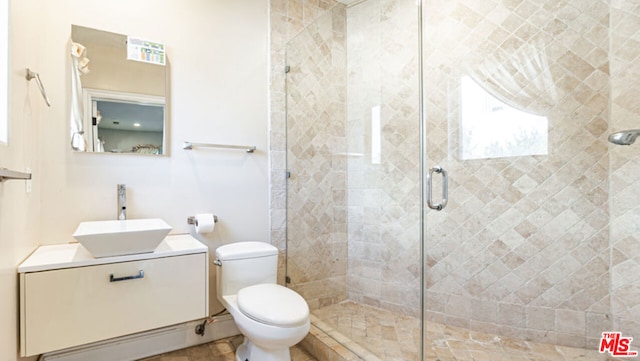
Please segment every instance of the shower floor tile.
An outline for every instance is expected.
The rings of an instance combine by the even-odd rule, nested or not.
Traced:
[[[312,311],[312,323],[354,352],[365,361],[419,361],[420,325],[419,319],[351,302],[346,302]],[[599,353],[595,350],[580,349],[526,341],[467,330],[466,329],[429,322],[426,326],[427,339],[429,343],[425,357],[425,361],[451,361],[455,360],[470,361],[555,361],[603,361],[615,359]]]

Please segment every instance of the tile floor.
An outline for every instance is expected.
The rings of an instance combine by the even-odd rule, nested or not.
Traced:
[[[196,346],[148,358],[142,359],[145,361],[235,361],[234,351],[236,347],[242,343],[242,335],[219,340],[206,344]],[[299,346],[294,346],[291,350],[292,361],[318,361]]]
[[[354,360],[377,361],[419,361],[419,323],[418,319],[355,303],[347,302],[313,311],[311,317],[313,326],[311,336],[326,333],[315,338],[335,352],[324,352],[315,345],[307,349],[315,349],[316,359],[303,348],[298,345],[291,349],[292,361],[333,361]],[[616,359],[600,354],[595,350],[588,350],[531,342],[492,335],[430,322],[426,327],[427,336],[430,344],[425,355],[425,361],[612,361]],[[234,348],[242,342],[241,335],[169,353],[144,359],[144,361],[234,361]],[[306,339],[301,344],[311,345]]]
[[[320,329],[329,334],[366,361],[419,361],[418,351],[420,336],[418,319],[371,307],[350,302],[347,302],[319,309],[313,312],[313,321]],[[427,338],[429,342],[425,356],[425,361],[486,361],[607,361],[615,359],[599,353],[595,350],[588,350],[531,342],[472,331],[460,328],[429,322],[426,326]]]

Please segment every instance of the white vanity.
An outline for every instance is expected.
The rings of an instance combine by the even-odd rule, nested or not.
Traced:
[[[22,356],[30,356],[194,320],[208,317],[208,248],[189,235],[172,235],[166,237],[154,252],[140,254],[99,258],[95,258],[79,243],[41,246],[19,266],[20,286],[20,347]]]

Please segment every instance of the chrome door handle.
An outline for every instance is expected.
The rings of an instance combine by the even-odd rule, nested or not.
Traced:
[[[448,175],[445,169],[439,166],[435,166],[437,167],[430,168],[427,177],[427,203],[428,207],[435,210],[440,211],[446,207],[448,200]],[[442,174],[442,199],[440,203],[434,203],[432,195],[432,185],[433,173],[437,173]]]
[[[140,279],[144,278],[144,271],[142,270],[141,269],[137,275],[126,276],[122,277],[113,277],[115,276],[113,274],[110,274],[109,282],[116,282],[135,279]]]

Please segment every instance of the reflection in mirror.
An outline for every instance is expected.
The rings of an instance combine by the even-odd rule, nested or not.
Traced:
[[[161,45],[162,62],[154,62],[144,58],[146,42],[136,39],[137,53],[132,56],[131,49],[127,48],[129,38],[124,35],[73,25],[70,48],[72,63],[71,79],[72,99],[70,119],[72,149],[79,151],[145,154],[166,154],[167,131],[166,102],[166,67],[164,63],[164,49],[162,44],[149,42],[152,46]]]
[[[86,117],[92,119],[92,146],[94,151],[99,152],[125,153],[154,154],[158,155],[163,154],[164,128],[164,98],[151,96],[103,91],[85,88],[86,104],[92,104]]]

